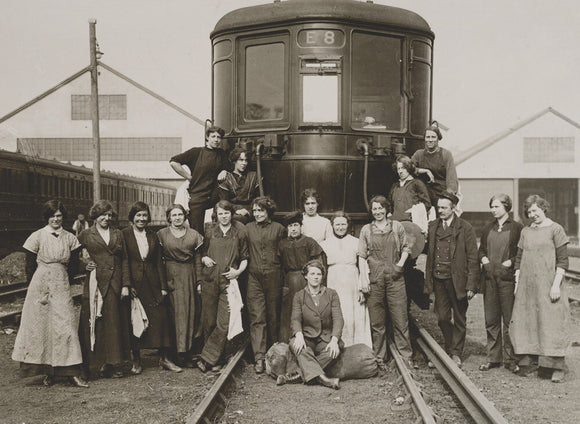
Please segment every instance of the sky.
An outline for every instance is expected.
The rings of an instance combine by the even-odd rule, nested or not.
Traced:
[[[580,49],[577,43],[580,38],[580,2],[574,0],[376,0],[377,3],[400,7],[416,12],[427,21],[436,35],[434,51],[434,94],[433,117],[449,127],[448,142],[462,150],[550,106],[580,123]],[[4,115],[88,65],[89,61],[89,18],[97,19],[97,38],[104,55],[102,61],[203,119],[210,117],[211,100],[210,47],[209,35],[220,17],[233,9],[267,3],[260,0],[0,0],[0,50],[2,54],[0,86],[0,116]]]

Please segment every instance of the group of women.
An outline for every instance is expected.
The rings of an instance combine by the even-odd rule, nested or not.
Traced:
[[[561,382],[567,370],[565,356],[569,341],[570,310],[563,282],[564,272],[568,266],[567,244],[568,240],[563,228],[545,215],[550,209],[549,202],[537,195],[531,195],[524,201],[524,213],[531,223],[525,227],[508,216],[512,206],[511,198],[503,193],[492,197],[489,203],[493,221],[484,229],[479,250],[480,261],[482,266],[482,283],[480,289],[484,297],[485,320],[487,333],[487,362],[480,365],[479,370],[486,371],[501,366],[503,361],[505,367],[522,376],[526,376],[536,371],[540,377],[549,378],[556,383]]]
[[[350,217],[340,210],[329,220],[317,214],[321,199],[315,188],[303,191],[301,198],[302,211],[288,215],[283,225],[272,220],[276,205],[268,195],[254,198],[259,184],[255,173],[247,171],[248,153],[236,147],[230,155],[234,170],[219,176],[220,199],[213,208],[213,223],[197,231],[186,224],[187,210],[176,203],[167,208],[168,226],[155,234],[147,228],[152,215],[144,202],[135,202],[128,215],[131,225],[122,231],[110,226],[115,210],[107,200],[95,203],[89,213],[93,226],[80,232],[78,238],[61,228],[67,209],[54,199],[42,207],[47,225],[30,236],[23,245],[37,265],[31,281],[13,354],[25,375],[45,374],[44,385],[51,385],[57,376],[67,376],[77,387],[88,387],[87,377],[116,377],[142,373],[141,349],[158,349],[160,367],[175,372],[196,365],[202,372],[219,368],[229,336],[232,307],[229,295],[234,284],[244,288],[256,374],[264,372],[266,350],[277,341],[289,343],[300,364],[304,381],[313,381],[337,389],[339,381],[326,377],[323,370],[340,354],[342,347],[362,343],[371,347],[380,365],[386,358],[387,327],[391,329],[395,345],[411,367],[415,367],[408,330],[406,279],[417,253],[411,254],[416,238],[405,225],[426,215],[442,190],[457,192],[457,179],[451,154],[437,145],[442,136],[436,126],[425,131],[425,147],[410,158],[400,154],[392,165],[400,180],[392,186],[388,196],[373,196],[368,206],[373,221],[362,228],[359,239],[352,236]],[[567,300],[561,283],[568,264],[566,246],[568,241],[562,227],[545,216],[550,204],[538,196],[529,196],[523,208],[531,224],[525,228],[510,217],[511,199],[502,194],[491,197],[490,208],[494,220],[484,229],[480,249],[488,349],[488,361],[479,367],[483,372],[503,364],[523,376],[539,367],[548,372],[553,382],[561,381],[565,371],[566,327],[569,317]],[[80,327],[76,317],[70,293],[69,272],[76,264],[89,274],[83,289]],[[132,321],[139,310],[148,320],[147,326],[138,330]],[[427,184],[417,177],[425,174]]]

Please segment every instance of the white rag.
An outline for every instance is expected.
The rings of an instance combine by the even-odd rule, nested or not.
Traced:
[[[145,310],[138,297],[133,297],[131,300],[131,320],[133,331],[133,335],[139,339],[148,327],[149,322]]]
[[[190,182],[186,180],[183,184],[180,185],[176,192],[174,203],[177,204],[181,205],[186,209],[184,210],[189,211],[189,204],[190,196],[188,190]]]
[[[362,287],[369,287],[370,285],[369,273],[370,271],[369,269],[367,260],[359,256],[358,261],[359,269],[358,290],[361,290]]]
[[[428,231],[428,219],[426,207],[423,203],[417,203],[411,207],[411,218],[412,222],[420,227],[421,230],[425,235]]]
[[[229,306],[230,317],[229,318],[229,325],[227,337],[228,341],[232,339],[237,335],[243,332],[242,319],[241,311],[244,306],[237,279],[232,279],[227,289],[227,295]]]
[[[89,274],[89,291],[90,313],[89,321],[90,327],[90,337],[91,351],[94,351],[94,347],[96,338],[95,333],[95,325],[98,318],[102,317],[102,313],[103,299],[98,287],[96,276],[96,270],[92,270]]]

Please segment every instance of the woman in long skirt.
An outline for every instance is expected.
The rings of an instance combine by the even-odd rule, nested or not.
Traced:
[[[166,297],[168,293],[167,284],[163,267],[161,248],[156,234],[148,230],[147,226],[151,220],[151,214],[148,205],[142,202],[135,202],[130,209],[128,218],[132,225],[122,230],[127,252],[127,260],[131,282],[134,292],[141,302],[147,316],[149,324],[143,333],[138,337],[134,334],[132,338],[133,360],[132,373],[139,374],[142,370],[140,355],[140,349],[158,349],[160,358],[159,363],[160,368],[175,372],[182,372],[181,368],[174,364],[170,357],[174,342]]]
[[[105,200],[100,200],[91,207],[88,215],[94,222],[93,226],[79,234],[79,240],[83,247],[83,260],[90,275],[83,291],[81,314],[81,329],[84,360],[89,375],[93,377],[123,377],[123,371],[129,365],[131,359],[129,330],[130,326],[128,301],[130,282],[126,261],[127,256],[121,231],[110,226],[115,213],[112,204]]]
[[[561,382],[567,369],[564,357],[570,341],[569,335],[570,313],[567,295],[562,283],[565,271],[568,266],[567,244],[568,239],[562,227],[545,216],[550,206],[546,200],[537,195],[532,195],[527,198],[524,204],[524,211],[531,222],[530,226],[524,227],[521,233],[515,264],[515,279],[516,283],[514,307],[510,324],[510,336],[516,354],[523,355],[519,362],[519,369],[515,371],[521,375],[526,375],[534,371],[539,366],[544,374],[548,374],[554,383]]]
[[[167,277],[167,286],[172,308],[176,339],[176,347],[179,358],[179,365],[187,367],[193,367],[192,357],[195,338],[201,335],[199,321],[201,307],[197,287],[200,282],[196,276],[201,270],[201,254],[199,250],[203,243],[203,237],[195,230],[185,226],[186,212],[183,206],[177,204],[169,205],[166,213],[169,226],[160,230],[157,234],[161,244]]]
[[[343,211],[337,211],[331,219],[334,236],[324,241],[321,245],[327,257],[328,267],[327,285],[336,291],[340,300],[344,323],[342,338],[345,346],[362,343],[372,348],[372,342],[368,309],[365,302],[365,298],[359,278],[359,271],[357,267],[358,259],[358,246],[359,240],[348,233],[350,225],[350,219]]]
[[[87,383],[80,377],[81,373],[82,354],[78,334],[78,325],[71,294],[67,267],[72,254],[76,254],[80,244],[76,237],[62,228],[62,222],[66,215],[66,209],[59,201],[51,200],[43,205],[43,216],[48,225],[30,235],[23,246],[32,255],[36,256],[37,267],[32,277],[24,303],[20,328],[17,334],[12,359],[21,362],[21,372],[23,376],[46,374],[42,384],[47,386],[52,385],[55,376],[68,376],[72,384],[78,387],[88,387]]]

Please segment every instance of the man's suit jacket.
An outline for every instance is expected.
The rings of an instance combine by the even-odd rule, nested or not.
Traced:
[[[79,234],[78,238],[83,247],[87,249],[91,259],[97,264],[96,275],[99,291],[104,299],[107,295],[109,289],[113,291],[116,296],[120,297],[122,286],[131,286],[127,264],[127,254],[125,248],[125,244],[120,230],[112,228],[109,229],[110,235],[109,245],[107,245],[96,229],[95,225],[83,231]]]
[[[475,292],[479,276],[479,269],[478,252],[475,232],[471,224],[455,215],[450,226],[451,232],[451,270],[452,278],[458,301],[465,298],[469,290]],[[428,250],[425,274],[425,289],[427,293],[433,293],[433,276],[437,238],[436,233],[438,227],[441,223],[441,219],[439,218],[429,223],[428,232]]]
[[[305,338],[315,338],[319,337],[326,342],[330,342],[332,336],[341,338],[344,322],[342,314],[338,295],[335,290],[326,287],[322,287],[323,292],[320,297],[319,306],[317,307],[306,287],[295,294],[293,301],[293,306],[291,318],[291,330],[293,335],[300,331],[302,332]]]

